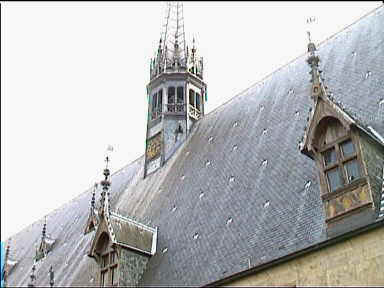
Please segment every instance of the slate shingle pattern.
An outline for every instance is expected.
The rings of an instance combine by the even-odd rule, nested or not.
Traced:
[[[140,285],[204,285],[326,240],[325,225],[325,216],[320,196],[317,171],[314,162],[299,151],[299,143],[304,131],[308,110],[312,107],[310,78],[306,55],[302,55],[207,115],[197,123],[188,139],[163,167],[143,180],[143,156],[112,175],[111,208],[125,215],[152,227],[158,227],[157,254],[151,258]],[[341,102],[346,112],[358,119],[366,126],[372,126],[380,135],[384,135],[384,8],[380,7],[317,47],[325,82],[336,101]],[[83,231],[88,215],[91,189],[48,215],[48,231],[57,241],[54,249],[37,267],[37,284],[48,284],[47,270],[54,265],[56,285],[94,285],[97,267],[93,260],[86,256],[94,232],[84,236]],[[42,224],[42,219],[12,237],[15,242],[15,258],[20,261],[10,276],[10,283],[14,285],[27,285],[35,244],[39,240]]]

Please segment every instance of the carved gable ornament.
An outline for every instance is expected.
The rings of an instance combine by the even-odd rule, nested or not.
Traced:
[[[345,131],[349,132],[351,128],[351,125],[356,125],[356,121],[345,112],[335,103],[331,101],[328,97],[324,97],[322,93],[318,93],[315,102],[314,109],[311,110],[309,117],[309,121],[305,130],[304,136],[301,149],[301,152],[313,159],[316,151],[317,150],[315,138],[319,134],[320,124],[323,120],[328,119],[337,119],[342,125]],[[323,87],[321,85],[317,88],[321,89]]]

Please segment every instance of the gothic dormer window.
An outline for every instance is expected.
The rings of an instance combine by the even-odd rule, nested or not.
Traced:
[[[108,168],[109,156],[106,156],[107,165],[103,172],[104,178],[101,182],[102,187],[99,217],[99,222],[92,240],[90,249],[88,256],[92,257],[96,261],[99,268],[97,272],[98,283],[102,286],[136,286],[146,268],[149,258],[156,253],[157,229],[152,228],[119,214],[112,212],[109,199],[110,197],[109,189],[111,184],[110,179],[110,172]]]
[[[118,284],[118,275],[117,271],[118,267],[118,263],[117,259],[118,259],[117,253],[115,250],[112,250],[108,251],[102,255],[101,277],[101,282],[102,286],[110,286],[108,285],[117,286]]]
[[[110,238],[108,237],[107,233],[103,233],[100,237],[96,249],[96,253],[100,254],[100,259],[99,263],[100,267],[100,284],[102,287],[109,286],[118,286],[118,259],[117,252],[111,244]]]
[[[318,65],[321,59],[315,54],[316,48],[312,41],[308,46],[309,57],[307,61],[311,69],[311,78],[312,88],[310,97],[313,101],[313,106],[310,112],[302,141],[300,145],[301,151],[315,161],[319,176],[319,188],[324,208],[327,231],[328,236],[337,235],[362,226],[375,219],[379,215],[380,197],[381,193],[379,179],[383,177],[384,142],[381,136],[369,126],[365,125],[353,117],[351,113],[345,109],[343,103],[337,102],[324,85]]]

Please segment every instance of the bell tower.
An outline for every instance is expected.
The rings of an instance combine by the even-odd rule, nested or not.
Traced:
[[[204,116],[204,106],[207,99],[207,86],[203,80],[203,57],[198,57],[194,38],[191,50],[186,45],[184,29],[183,7],[181,2],[167,2],[165,20],[156,55],[150,62],[150,81],[147,86],[148,108],[144,177],[160,168],[177,150],[188,136],[194,123]]]

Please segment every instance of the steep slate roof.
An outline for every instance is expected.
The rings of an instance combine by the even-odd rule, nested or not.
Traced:
[[[320,195],[317,171],[314,162],[299,151],[299,143],[304,132],[308,111],[311,106],[309,69],[306,59],[307,55],[302,55],[207,115],[197,123],[188,139],[163,168],[143,180],[143,156],[112,175],[111,208],[152,227],[158,227],[157,252],[151,259],[142,280],[141,285],[204,285],[326,240],[325,217]],[[373,127],[380,135],[384,135],[384,48],[384,8],[380,7],[368,15],[317,47],[326,84],[337,102],[342,102],[345,111],[367,126]],[[48,284],[48,268],[53,265],[55,272],[55,285],[94,285],[97,266],[93,260],[86,256],[94,233],[83,234],[89,211],[91,188],[72,201],[48,215],[48,231],[56,240],[55,248],[36,266],[37,284]],[[15,244],[15,258],[20,261],[9,277],[11,285],[27,285],[35,249],[34,244],[39,241],[42,219],[12,237]]]

